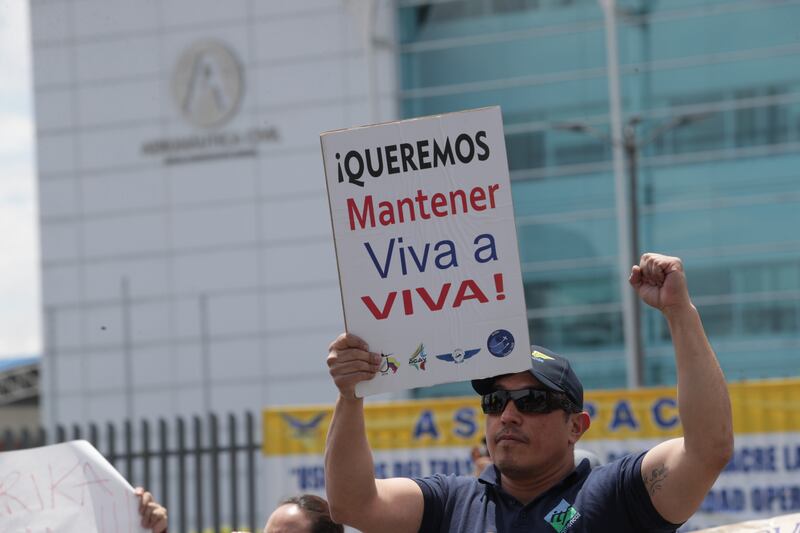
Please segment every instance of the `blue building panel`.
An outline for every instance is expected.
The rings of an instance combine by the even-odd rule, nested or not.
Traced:
[[[692,293],[727,376],[733,380],[800,375],[800,131],[800,43],[797,39],[798,3],[757,0],[673,0],[666,2],[619,0],[617,16],[623,115],[635,138],[636,199],[639,248],[678,255],[684,260]],[[424,3],[414,0],[399,3],[401,112],[407,117],[499,104],[503,109],[531,339],[570,356],[588,388],[612,388],[626,385],[618,269],[617,220],[609,138],[605,37],[602,11],[595,0],[472,0]],[[666,324],[656,311],[642,310],[646,385],[674,384],[675,367]]]

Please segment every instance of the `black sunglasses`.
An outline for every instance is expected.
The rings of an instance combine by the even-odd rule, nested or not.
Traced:
[[[528,388],[519,390],[497,390],[482,396],[481,407],[484,414],[501,414],[509,401],[513,400],[517,410],[523,413],[543,414],[562,409],[569,413],[579,412],[578,408],[562,394],[544,389]]]

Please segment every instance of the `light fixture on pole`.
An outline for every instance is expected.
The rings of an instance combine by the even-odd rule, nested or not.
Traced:
[[[628,388],[637,388],[643,386],[643,350],[641,336],[641,307],[640,300],[629,287],[627,281],[629,269],[633,264],[638,263],[639,254],[638,205],[637,199],[638,177],[638,159],[641,149],[658,139],[671,130],[708,118],[711,113],[696,113],[677,116],[657,127],[641,140],[637,138],[636,126],[642,122],[641,116],[635,115],[629,118],[621,129],[621,135],[618,140],[587,123],[578,122],[553,124],[553,129],[586,134],[606,144],[611,145],[613,150],[623,154],[624,164],[619,166],[627,169],[627,177],[623,171],[621,180],[614,165],[615,175],[618,232],[620,240],[620,273],[621,295],[623,306],[623,327],[626,355]],[[623,193],[620,195],[618,182],[622,181]],[[621,203],[628,204],[620,207]]]

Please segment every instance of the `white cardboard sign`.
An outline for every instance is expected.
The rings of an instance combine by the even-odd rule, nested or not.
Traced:
[[[371,350],[383,353],[381,371],[370,381],[360,383],[356,392],[360,396],[520,371],[530,367],[529,337],[500,107],[494,107],[323,133],[321,140],[339,272],[346,330],[367,340]]]
[[[141,518],[138,511],[139,502],[132,487],[92,445],[85,441],[74,441],[65,443],[30,449],[0,453],[0,532],[5,533],[144,533],[150,531],[141,527]]]

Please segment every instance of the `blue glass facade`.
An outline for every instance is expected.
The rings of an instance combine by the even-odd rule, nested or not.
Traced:
[[[684,259],[692,294],[729,380],[800,375],[800,31],[800,2],[757,0],[619,0],[617,16],[623,114],[638,147],[637,198],[639,248],[677,255]],[[617,273],[617,225],[609,133],[605,38],[602,10],[595,0],[473,0],[423,2],[410,0],[399,3],[402,114],[411,117],[499,104],[503,109],[531,339],[570,356],[588,388],[625,387],[622,316]],[[673,354],[666,325],[658,313],[645,308],[642,315],[646,385],[671,384],[675,379]],[[463,385],[445,386],[432,394],[464,391]]]

